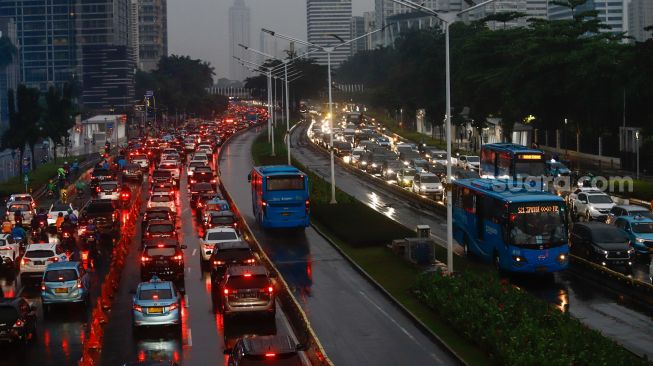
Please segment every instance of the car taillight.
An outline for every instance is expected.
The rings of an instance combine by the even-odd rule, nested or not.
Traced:
[[[178,260],[182,260],[183,258],[183,256],[181,255],[177,255],[173,257],[173,259]]]
[[[265,213],[267,208],[267,203],[266,201],[262,201],[261,205],[262,205],[263,212]]]
[[[24,323],[21,319],[17,319],[13,326],[14,328],[18,328],[21,327],[25,324]]]
[[[213,263],[215,265],[224,265],[225,263],[224,261],[216,260],[214,260]]]
[[[218,181],[215,179],[211,179],[211,183],[215,183]]]
[[[307,200],[306,199],[305,204],[306,213],[308,213],[310,209],[310,202],[311,201]]]
[[[60,261],[59,260],[59,258],[57,257],[52,257],[54,258],[49,258],[47,261],[52,263]]]
[[[191,184],[196,183],[196,180],[192,179],[191,180]]]
[[[252,264],[255,263],[255,259],[251,258],[244,261],[244,262],[248,264]]]
[[[63,235],[64,238],[68,238],[70,237],[70,233],[66,232],[64,232]]]
[[[273,286],[268,286],[267,288],[267,292],[269,293],[273,293],[274,289]]]
[[[276,357],[276,354],[274,353],[265,353],[265,357],[268,358],[272,358]]]
[[[47,217],[49,219],[53,218],[52,217],[51,214],[48,214]]]
[[[152,260],[151,258],[146,256],[142,256],[141,258],[141,262],[148,262]]]
[[[41,291],[45,291],[46,289],[45,283],[43,281],[41,284]]]
[[[226,296],[227,295],[230,293],[230,290],[226,288],[223,290],[223,292]]]
[[[82,284],[81,279],[78,279],[76,283],[76,287],[81,289],[83,287]]]
[[[98,186],[97,188],[96,186],[96,190],[98,193],[101,192],[101,188]]]
[[[21,264],[24,265],[26,265],[30,260],[31,259],[23,258],[21,260]]]
[[[139,312],[143,312],[142,307],[139,305],[134,304],[133,306],[133,310]]]
[[[176,303],[174,303],[169,306],[169,311],[170,311],[174,310],[178,308],[178,304]]]

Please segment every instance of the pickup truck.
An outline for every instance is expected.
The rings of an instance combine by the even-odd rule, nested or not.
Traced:
[[[116,205],[112,200],[104,199],[93,199],[88,201],[86,205],[81,209],[79,218],[80,228],[85,227],[92,218],[99,233],[117,236],[120,229],[120,212]]]

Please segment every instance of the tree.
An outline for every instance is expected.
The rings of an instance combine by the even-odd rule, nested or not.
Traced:
[[[490,14],[480,20],[484,22],[493,21],[503,23],[503,29],[506,29],[506,23],[519,18],[527,16],[527,14],[521,12],[511,11],[506,12],[501,12]]]
[[[4,69],[13,62],[13,58],[17,52],[17,48],[13,45],[11,41],[7,36],[2,36],[4,37],[0,37],[0,70]]]
[[[46,112],[44,116],[43,133],[43,137],[49,138],[53,141],[54,149],[54,158],[57,159],[57,146],[66,143],[69,136],[69,131],[74,125],[72,94],[72,87],[68,84],[64,84],[63,89],[63,93],[51,85],[46,96]]]
[[[32,167],[35,167],[34,154],[34,146],[40,137],[40,133],[38,123],[41,118],[42,109],[39,103],[39,90],[35,88],[29,88],[22,84],[18,86],[15,99],[13,90],[10,90],[8,95],[9,113],[10,119],[9,128],[2,137],[2,148],[8,148],[19,149],[21,162],[24,154],[24,149],[27,144],[30,148],[32,163]]]

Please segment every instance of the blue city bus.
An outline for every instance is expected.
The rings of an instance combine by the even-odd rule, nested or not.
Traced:
[[[542,150],[529,148],[525,146],[511,143],[496,143],[483,145],[481,149],[479,176],[482,178],[517,179],[523,179],[529,177],[540,177],[545,175],[546,170],[544,153]]]
[[[308,176],[293,166],[283,165],[266,166],[254,167],[248,178],[251,186],[253,213],[260,226],[264,228],[306,228],[310,223],[309,215],[310,208]]]
[[[569,263],[568,228],[565,201],[557,195],[525,187],[523,183],[511,180],[489,179],[458,179],[453,182],[453,226],[455,239],[464,248],[466,253],[474,255],[494,264],[499,271],[530,273],[549,273],[566,269]]]

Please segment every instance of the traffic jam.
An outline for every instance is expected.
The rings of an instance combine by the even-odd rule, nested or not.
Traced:
[[[108,337],[97,346],[104,349],[106,364],[146,364],[150,361],[166,360],[180,363],[184,356],[184,347],[193,343],[188,320],[189,288],[191,268],[199,267],[202,279],[200,289],[210,293],[212,316],[208,318],[221,329],[225,361],[232,365],[269,364],[302,365],[301,346],[287,334],[291,332],[276,324],[278,282],[249,242],[244,240],[238,217],[220,190],[217,157],[221,144],[232,135],[267,120],[266,109],[231,104],[226,115],[212,121],[190,120],[179,128],[160,128],[157,132],[130,138],[128,143],[98,158],[96,164],[74,182],[69,182],[75,194],[70,197],[55,195],[36,198],[29,194],[14,194],[8,198],[0,243],[3,297],[0,301],[0,340],[22,346],[8,351],[11,357],[26,364],[38,364],[38,358],[48,354],[64,364],[93,364],[84,343],[97,336],[85,329],[96,322],[94,308],[100,305],[104,279],[115,264],[115,249],[123,239],[133,255],[127,255],[120,284],[129,283],[126,307],[111,310],[130,316],[104,319]],[[138,349],[125,350],[119,345],[128,330]],[[122,329],[115,340],[108,336],[113,323],[121,325],[128,322],[131,329]],[[121,238],[127,223],[136,223],[133,237]],[[122,297],[116,295],[115,308]]]
[[[545,224],[558,224],[568,229],[567,239],[559,241],[569,244],[569,250],[560,256],[573,255],[597,266],[653,284],[653,263],[650,259],[653,248],[653,215],[650,209],[641,205],[618,203],[618,199],[595,187],[590,173],[583,177],[572,171],[556,156],[547,156],[543,151],[513,144],[486,144],[481,147],[481,156],[455,154],[452,158],[452,180],[455,186],[457,182],[478,181],[467,189],[486,195],[480,185],[486,178],[517,179],[532,176],[556,178],[569,177],[571,184],[564,190],[557,190],[543,181],[540,194],[556,201],[555,196],[563,196],[557,214],[528,214],[530,222],[520,219],[524,211],[517,210],[510,227],[521,235],[522,246],[537,244],[536,240],[547,236]],[[447,152],[440,148],[411,142],[386,131],[385,127],[363,113],[346,110],[337,114],[332,132],[327,118],[315,112],[309,113],[307,135],[312,143],[326,150],[331,150],[346,165],[357,169],[365,175],[431,200],[435,206],[444,206],[446,201],[445,185],[446,181]],[[501,252],[493,257],[487,255],[488,250],[475,240],[474,229],[466,230],[466,223],[456,222],[457,203],[454,202],[454,229],[454,237],[464,249],[492,261],[501,261]],[[529,266],[516,262],[508,264],[514,260],[508,256],[499,268],[511,272],[520,272]],[[556,268],[563,269],[569,265],[567,261],[550,265],[546,271]],[[501,166],[500,161],[514,161]],[[542,229],[532,229],[540,225]]]

